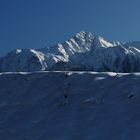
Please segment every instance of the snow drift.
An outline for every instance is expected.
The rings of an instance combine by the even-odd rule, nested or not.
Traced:
[[[0,139],[3,140],[139,140],[140,136],[139,132],[140,128],[140,85],[140,74],[127,74],[105,73],[83,72],[41,72],[37,73],[6,73],[0,74]]]

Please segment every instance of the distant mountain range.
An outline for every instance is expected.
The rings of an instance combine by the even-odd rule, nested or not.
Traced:
[[[77,33],[75,36],[61,44],[58,44],[54,46],[45,47],[40,49],[17,49],[8,53],[5,57],[0,58],[0,72],[16,72],[21,71],[25,72],[38,71],[46,71],[44,70],[51,71],[55,70],[58,71],[96,71],[100,72],[104,71],[123,72],[139,72],[140,70],[140,42],[131,42],[127,43],[115,42],[108,41],[101,37],[91,34],[92,33],[82,31],[82,32]]]

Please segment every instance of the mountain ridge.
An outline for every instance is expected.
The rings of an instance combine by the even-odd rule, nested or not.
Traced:
[[[3,72],[16,72],[20,71],[27,72],[35,71],[56,70],[60,71],[63,70],[73,71],[77,70],[84,71],[96,71],[101,72],[105,71],[120,72],[139,72],[140,70],[140,42],[130,42],[126,43],[116,42],[107,41],[107,40],[99,36],[93,35],[92,33],[88,32],[81,31],[71,38],[64,42],[50,47],[46,47],[39,49],[17,49],[8,53],[7,55],[1,58],[0,59],[0,71]]]

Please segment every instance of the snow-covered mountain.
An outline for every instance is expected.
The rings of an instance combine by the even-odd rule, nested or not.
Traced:
[[[0,76],[0,140],[140,140],[140,100],[140,74],[126,74],[106,73],[84,72],[40,72],[36,73],[1,73]]]
[[[9,53],[4,57],[0,59],[0,71],[3,72],[13,71],[12,72],[22,71],[26,72],[31,71],[58,70],[64,70],[97,71],[104,71],[127,72],[133,72],[140,71],[140,42],[134,42],[126,43],[114,42],[108,41],[101,37],[94,35],[90,34],[92,33],[82,31],[78,33],[73,37],[67,41],[61,44],[58,44],[54,46],[47,47],[40,49],[18,49],[13,51]]]

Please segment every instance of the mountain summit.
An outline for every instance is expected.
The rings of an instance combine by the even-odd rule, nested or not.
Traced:
[[[21,71],[25,72],[34,71],[43,71],[48,70],[50,71],[55,70],[59,71],[63,70],[70,71],[78,71],[76,70],[85,71],[103,71],[126,72],[135,72],[140,71],[140,42],[134,42],[124,43],[107,41],[107,40],[101,37],[91,34],[92,33],[82,31],[82,32],[77,33],[75,36],[68,40],[60,44],[58,44],[54,46],[46,47],[39,49],[18,49],[13,51],[9,53],[4,57],[0,58],[0,71],[3,72],[9,72],[7,71],[14,72]]]

